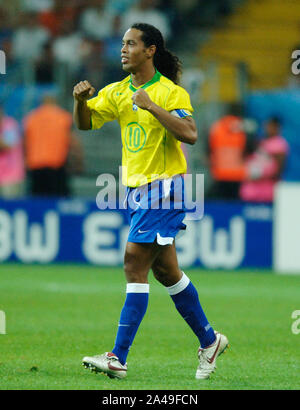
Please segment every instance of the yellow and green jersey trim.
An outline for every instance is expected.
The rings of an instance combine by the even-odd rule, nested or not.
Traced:
[[[149,87],[159,81],[162,75],[161,74],[158,70],[156,70],[155,74],[152,79],[143,85],[137,88],[133,85],[132,80],[132,76],[130,76],[130,77],[129,84],[130,82],[129,88],[134,92],[136,92],[139,88],[145,89]]]
[[[156,70],[152,79],[138,88],[133,85],[131,76],[127,76],[124,80],[110,84],[99,91],[98,95],[86,102],[91,112],[92,129],[100,129],[105,122],[117,120],[121,128],[122,146],[122,160],[123,174],[122,181],[124,185],[134,187],[159,179],[168,178],[177,174],[184,174],[187,167],[185,157],[181,148],[181,143],[149,112],[138,107],[132,102],[132,95],[140,88],[145,89],[152,101],[169,112],[181,118],[192,115],[193,110],[188,93],[181,87],[175,84]]]

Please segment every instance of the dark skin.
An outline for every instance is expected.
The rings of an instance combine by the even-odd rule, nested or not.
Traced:
[[[127,242],[124,258],[124,269],[126,278],[128,283],[148,283],[148,274],[151,268],[156,279],[165,286],[171,286],[177,283],[182,277],[182,273],[178,265],[175,244],[162,246],[155,243],[137,243]],[[153,62],[153,58],[156,51],[156,46],[145,47],[145,45],[141,38],[142,32],[136,29],[128,29],[123,37],[121,53],[121,59],[123,70],[131,73],[133,86],[139,87],[151,80],[155,73],[155,68]],[[140,88],[132,96],[132,100],[140,109],[149,111],[177,140],[190,144],[194,144],[197,139],[197,132],[195,121],[189,117],[184,119],[176,118],[167,111],[153,102],[145,90]],[[91,113],[85,102],[94,95],[95,89],[88,81],[82,81],[75,86],[73,91],[74,103],[74,119],[75,123],[79,129],[89,130],[91,126]]]
[[[266,138],[269,138],[280,135],[280,126],[277,122],[273,121],[268,121],[270,122],[267,122],[265,127],[266,129]],[[280,177],[284,167],[286,158],[286,154],[282,153],[283,154],[273,154],[272,156],[276,161],[278,165],[278,170],[277,175],[274,176],[275,179],[281,178]]]
[[[132,83],[136,88],[151,80],[155,73],[153,58],[156,51],[156,46],[145,47],[145,45],[141,39],[142,31],[135,29],[128,29],[123,38],[121,53],[123,70],[132,74]],[[175,117],[152,101],[147,93],[144,89],[138,89],[132,96],[132,101],[140,108],[149,112],[160,121],[162,125],[170,131],[177,140],[193,145],[197,140],[197,131],[195,121],[190,117],[182,119]],[[89,130],[91,126],[91,114],[85,101],[94,95],[96,89],[86,80],[75,85],[73,92],[74,102],[74,121],[78,128],[84,130]]]

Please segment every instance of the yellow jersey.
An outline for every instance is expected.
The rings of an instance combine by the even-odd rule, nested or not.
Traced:
[[[127,186],[134,187],[150,182],[156,179],[163,179],[172,177],[173,175],[185,173],[187,166],[184,154],[181,149],[181,144],[149,111],[138,108],[132,101],[131,97],[138,88],[134,87],[130,75],[121,81],[110,84],[99,91],[97,96],[87,101],[87,105],[91,111],[91,122],[92,129],[100,129],[105,122],[116,120],[120,123],[122,142],[122,183]],[[175,84],[157,71],[154,76],[149,82],[139,87],[145,89],[152,101],[169,112],[178,112],[179,117],[191,116],[193,109],[191,105],[189,94],[181,87]]]

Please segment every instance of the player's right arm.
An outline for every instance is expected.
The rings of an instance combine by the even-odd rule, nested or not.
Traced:
[[[87,105],[87,100],[91,98],[95,91],[94,87],[87,81],[82,81],[75,85],[73,90],[74,104],[73,115],[74,121],[77,127],[81,130],[91,130],[91,111]]]

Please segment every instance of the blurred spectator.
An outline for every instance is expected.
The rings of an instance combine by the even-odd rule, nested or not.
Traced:
[[[62,29],[63,24],[67,21],[71,22],[75,25],[77,21],[77,17],[79,10],[79,5],[75,1],[70,1],[53,0],[53,5],[50,9],[43,11],[39,14],[39,18],[40,24],[44,26],[48,30],[49,30],[54,37],[60,34]]]
[[[53,51],[55,59],[59,62],[67,65],[71,72],[75,72],[81,67],[82,63],[82,52],[83,38],[81,34],[76,30],[72,21],[66,20],[63,24],[60,35],[54,40],[53,45]]]
[[[87,38],[84,42],[86,50],[86,56],[84,60],[84,64],[80,72],[79,78],[87,78],[93,84],[96,89],[102,88],[108,82],[105,82],[106,76],[109,75],[110,67],[106,71],[106,65],[104,53],[104,43],[99,40],[87,40]]]
[[[2,108],[0,106],[0,196],[7,198],[14,198],[20,196],[22,192],[22,185],[24,178],[24,168],[23,151],[21,134],[18,123],[12,118],[4,115]]]
[[[104,76],[104,83],[111,83],[117,81],[124,77],[125,74],[120,63],[120,51],[122,42],[122,38],[124,33],[120,34],[121,32],[121,18],[119,15],[115,15],[113,20],[112,31],[112,35],[104,41],[104,59],[106,67],[103,72]]]
[[[13,26],[11,23],[9,14],[8,14],[6,9],[0,7],[0,50],[5,53],[6,61],[6,75],[5,77],[6,83],[10,83],[12,79],[17,83],[20,76],[19,69],[19,63],[14,60],[12,53],[12,46]]]
[[[122,45],[122,38],[124,34],[124,33],[121,32],[121,18],[118,14],[113,17],[112,24],[112,29],[111,36],[105,39],[104,44],[105,42],[105,56],[109,61],[109,62],[117,64],[121,69],[120,60],[120,52]]]
[[[181,76],[181,84],[187,91],[190,95],[192,102],[192,103],[197,104],[201,99],[201,92],[202,84],[204,83],[205,77],[204,73],[201,68],[197,67],[189,67],[185,68]]]
[[[166,40],[170,37],[171,31],[169,23],[164,13],[157,9],[158,0],[139,0],[137,4],[128,10],[122,17],[122,26],[121,28],[123,33],[131,27],[131,25],[137,22],[141,22],[153,25],[159,29]]]
[[[72,117],[70,113],[57,106],[56,99],[49,95],[44,97],[42,105],[28,115],[24,121],[25,145],[26,162],[31,178],[31,193],[35,196],[68,196],[69,192],[68,180],[66,166],[68,159],[68,155],[71,147],[75,147],[77,153],[79,152],[78,145],[79,144],[71,130],[72,124]]]
[[[212,176],[215,181],[209,196],[217,198],[230,199],[238,199],[240,184],[245,178],[246,170],[244,163],[244,155],[246,147],[246,142],[247,138],[243,126],[243,120],[241,116],[241,106],[233,104],[230,109],[230,114],[226,115],[214,123],[210,130],[209,136],[210,168]]]
[[[7,85],[11,84],[15,85],[17,84],[21,84],[23,80],[22,72],[21,68],[22,62],[20,61],[15,60],[12,53],[12,45],[11,40],[7,39],[2,42],[1,50],[4,51],[6,60],[6,65],[5,84]],[[5,88],[2,89],[4,92]],[[7,91],[9,89],[7,88],[6,88]]]
[[[280,134],[280,121],[277,117],[272,118],[266,123],[265,128],[266,136],[260,143],[257,149],[247,160],[247,180],[241,185],[240,194],[242,200],[254,202],[269,202],[273,201],[274,191],[274,187],[281,177],[288,152],[288,145],[285,139]]]
[[[49,39],[49,32],[44,28],[39,25],[36,13],[28,13],[23,15],[21,19],[22,25],[14,32],[12,40],[12,51],[14,58],[21,60],[34,60],[38,58],[42,51],[43,47]]]
[[[0,49],[3,50],[3,45],[6,41],[10,41],[12,37],[13,31],[12,27],[10,23],[8,15],[5,10],[5,9],[0,7]]]
[[[207,27],[211,28],[211,26],[216,24],[220,17],[227,16],[232,10],[237,0],[216,0],[212,1],[202,0],[187,0],[185,1],[175,0],[176,6],[181,13],[181,10],[184,16],[185,26],[188,24],[200,27]]]
[[[106,9],[111,13],[114,15],[119,15],[123,14],[130,9],[133,5],[139,1],[140,0],[121,0],[123,1],[117,0],[108,0],[106,4]]]
[[[39,12],[51,9],[53,6],[53,0],[21,0],[21,6],[22,10],[26,11],[35,12]]]
[[[80,27],[84,34],[90,38],[98,40],[102,40],[111,37],[113,34],[113,20],[114,16],[106,10],[106,0],[89,0],[90,7],[84,10],[81,16],[80,21]]]
[[[54,81],[54,59],[51,42],[48,42],[48,43],[44,45],[42,54],[40,56],[37,61],[35,65],[35,79],[36,83],[41,84],[46,84],[53,83]]]
[[[186,1],[178,0],[174,0],[174,1],[177,11],[185,16],[187,16],[195,10],[199,1],[200,0],[184,0]]]

